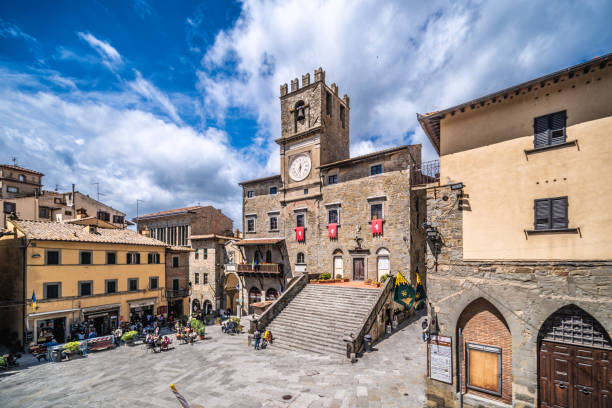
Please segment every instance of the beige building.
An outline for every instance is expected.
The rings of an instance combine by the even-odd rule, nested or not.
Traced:
[[[240,183],[243,189],[243,224],[244,238],[236,243],[241,249],[244,263],[236,265],[236,270],[248,292],[244,305],[273,299],[281,293],[290,279],[305,272],[317,275],[326,272],[333,276],[355,280],[380,280],[383,275],[401,273],[413,279],[418,269],[423,270],[423,246],[416,208],[424,195],[410,192],[412,171],[421,165],[421,145],[401,146],[351,158],[349,154],[349,96],[339,97],[337,84],[325,84],[325,71],[317,69],[312,83],[309,74],[303,75],[301,85],[297,79],[291,82],[291,90],[286,84],[281,86],[281,136],[278,140],[281,174]]]
[[[71,324],[79,322],[88,322],[101,335],[110,333],[119,323],[156,314],[165,304],[162,300],[165,281],[165,243],[110,225],[105,228],[99,226],[98,219],[84,225],[69,222],[19,221],[8,221],[8,227],[0,241],[0,297],[13,301],[3,310],[7,318],[1,320],[2,329],[7,329],[25,343],[44,341],[43,333],[52,334],[60,344],[72,337]]]
[[[612,171],[612,55],[607,55],[447,109],[420,116],[419,120],[440,156],[440,183],[422,186],[427,195],[428,248],[427,278],[428,296],[438,317],[439,335],[451,338],[453,346],[450,384],[431,378],[429,384],[430,406],[458,406],[461,392],[465,406],[564,407],[608,406],[612,389],[609,360],[612,344],[610,337],[612,326],[612,209],[612,184],[606,178]]]

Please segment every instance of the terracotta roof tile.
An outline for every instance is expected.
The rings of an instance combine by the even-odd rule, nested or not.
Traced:
[[[205,208],[205,206],[189,206],[191,207],[186,207],[182,208],[166,210],[152,213],[138,216],[141,219],[151,217],[167,215],[170,215],[183,212],[190,211],[202,208]]]
[[[33,170],[24,168],[19,166],[4,164],[0,164],[0,168],[6,168],[25,172],[42,176],[44,176],[44,174]]]
[[[161,246],[166,247],[166,243],[141,235],[134,231],[126,229],[116,229],[96,228],[96,232],[90,233],[87,227],[80,225],[54,222],[38,221],[21,221],[10,221],[30,239],[60,241],[92,242],[93,243],[110,243],[134,245]]]

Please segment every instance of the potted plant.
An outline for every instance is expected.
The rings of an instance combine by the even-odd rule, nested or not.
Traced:
[[[215,324],[217,325],[221,325],[222,319],[221,321],[221,317],[217,317],[215,320]]]
[[[387,280],[388,276],[388,274],[385,274],[381,276],[380,281],[382,283],[383,283]]]
[[[122,335],[121,340],[125,342],[128,345],[133,345],[136,338],[137,338],[138,332],[136,331],[128,331]]]
[[[349,280],[349,277],[344,277],[343,280],[345,282],[349,282],[350,278]]]
[[[197,333],[199,337],[200,340],[204,340],[205,338],[205,328],[203,327],[199,327],[201,328],[197,329]]]

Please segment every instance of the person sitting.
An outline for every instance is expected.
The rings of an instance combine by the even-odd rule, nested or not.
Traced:
[[[273,340],[273,338],[272,334],[270,330],[266,330],[264,333],[264,337],[263,338],[270,344],[272,344]]]
[[[95,328],[91,330],[88,336],[89,340],[90,339],[97,337],[97,333],[95,329]]]

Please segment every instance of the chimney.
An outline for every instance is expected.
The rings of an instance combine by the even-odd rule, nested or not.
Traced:
[[[336,95],[337,97],[338,93],[338,87],[336,83],[332,83],[331,85],[331,89],[335,96]]]
[[[299,88],[299,83],[298,78],[295,78],[295,79],[291,81],[291,92],[297,91]]]
[[[314,77],[314,81],[317,82],[322,81],[320,82],[325,82],[325,70],[324,72],[320,66],[319,68],[315,70]]]
[[[288,87],[287,83],[285,83],[280,86],[280,95],[281,97],[287,95],[288,91]]]
[[[302,87],[304,87],[310,85],[310,74],[308,73],[304,74],[306,75],[302,75]]]

